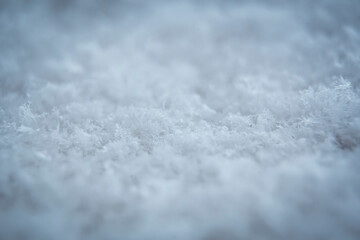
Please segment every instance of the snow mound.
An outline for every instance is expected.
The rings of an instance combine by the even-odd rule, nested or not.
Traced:
[[[143,1],[33,1],[1,2],[0,7],[0,186],[0,239],[73,240],[83,239],[126,240],[175,239],[208,240],[263,239],[359,239],[360,209],[360,30],[360,2],[348,0],[340,1],[158,1],[150,3]]]

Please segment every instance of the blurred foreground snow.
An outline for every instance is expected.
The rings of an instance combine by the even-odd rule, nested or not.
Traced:
[[[360,217],[360,2],[348,0],[306,1],[124,1],[60,1],[1,1],[0,9],[0,239],[73,240],[81,239],[122,240],[200,239],[205,240],[267,239],[360,239]]]

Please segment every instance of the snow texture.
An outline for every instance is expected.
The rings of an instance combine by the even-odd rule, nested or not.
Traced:
[[[92,1],[5,1],[0,3],[0,240],[212,240],[263,239],[286,240],[322,239],[353,240],[360,238],[360,0],[243,1]]]

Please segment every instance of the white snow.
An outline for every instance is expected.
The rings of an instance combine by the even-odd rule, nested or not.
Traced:
[[[359,239],[360,233],[360,2],[351,0],[303,1],[158,1],[2,1],[0,8],[0,239],[63,240],[93,239],[110,240],[162,240],[309,239]]]

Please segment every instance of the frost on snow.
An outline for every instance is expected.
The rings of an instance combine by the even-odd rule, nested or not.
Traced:
[[[360,233],[360,2],[350,0],[306,1],[156,1],[2,1],[0,8],[0,239],[73,240],[83,239],[119,240],[182,239],[197,240],[274,239],[359,239]]]

